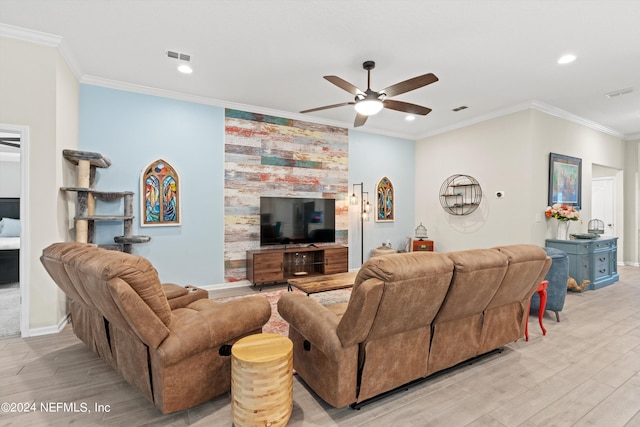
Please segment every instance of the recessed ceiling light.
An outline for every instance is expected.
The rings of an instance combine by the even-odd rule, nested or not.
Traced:
[[[413,115],[407,115],[405,118],[406,121],[413,121],[417,118]]]
[[[187,74],[191,74],[193,71],[193,70],[189,65],[185,63],[181,63],[177,68],[181,73]]]
[[[565,54],[558,59],[557,63],[562,65],[571,63],[576,60],[576,56],[572,54]]]

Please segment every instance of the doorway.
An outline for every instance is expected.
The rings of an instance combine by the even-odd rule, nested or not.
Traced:
[[[18,244],[19,250],[18,273],[16,291],[19,295],[14,295],[16,302],[12,304],[18,309],[13,311],[11,316],[17,316],[16,320],[12,317],[12,322],[17,321],[18,327],[14,332],[25,338],[30,335],[29,308],[29,276],[28,272],[29,256],[27,229],[28,219],[28,162],[29,130],[27,126],[0,123],[0,135],[10,144],[3,144],[2,155],[4,160],[10,159],[12,161],[0,162],[0,167],[4,166],[4,170],[9,175],[1,177],[5,184],[0,187],[0,197],[18,196],[19,200],[19,234]],[[8,181],[10,175],[12,180],[18,180],[18,183]],[[8,164],[17,163],[14,168]]]

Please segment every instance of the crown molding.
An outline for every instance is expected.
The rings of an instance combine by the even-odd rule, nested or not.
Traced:
[[[0,36],[28,42],[45,46],[57,48],[77,80],[80,81],[83,74],[82,70],[63,37],[20,27],[0,23]]]
[[[179,92],[171,91],[138,84],[133,84],[91,75],[84,75],[80,80],[80,84],[85,84],[130,92],[147,95],[154,96],[189,102],[223,107],[225,102],[211,98]]]
[[[298,114],[272,109],[253,106],[239,103],[235,103],[202,96],[156,88],[154,87],[128,83],[95,76],[86,75],[79,81],[83,84],[91,85],[141,94],[201,104],[233,109],[261,114],[290,118],[295,120],[310,121],[308,118]],[[344,123],[335,121],[324,121],[322,124],[339,127],[346,127]]]
[[[55,47],[59,46],[62,40],[61,36],[54,35],[11,25],[0,23],[0,36],[11,38],[43,45]]]
[[[625,136],[623,133],[619,132],[593,121],[581,117],[564,110],[536,100],[531,101],[531,108],[535,109],[553,116],[567,120],[610,135],[623,140]]]
[[[301,114],[231,102],[200,96],[118,81],[95,76],[85,75],[80,79],[80,83],[154,96],[227,108],[280,117],[284,117],[296,120],[321,124],[329,126],[351,129],[351,123],[313,118]],[[534,109],[611,135],[621,139],[630,139],[621,133],[558,108],[538,101],[533,101],[521,103],[467,120],[448,127],[438,129],[416,138],[411,135],[395,133],[373,128],[367,128],[364,132],[415,141],[469,126],[475,124],[514,113],[530,109]]]
[[[631,141],[638,140],[640,143],[640,133],[635,133],[633,134],[629,134],[625,135],[624,140],[627,141]]]
[[[63,39],[58,47],[60,53],[66,62],[69,67],[71,71],[79,82],[82,80],[84,73],[78,62],[75,57],[72,53],[65,40]]]
[[[455,124],[441,128],[436,129],[425,134],[419,136],[418,140],[427,138],[463,128],[479,123],[511,114],[532,108],[532,102],[525,102],[501,109],[477,116],[467,120],[461,121]]]
[[[438,129],[421,136],[419,139],[423,139],[448,132],[499,117],[529,109],[533,109],[595,130],[611,135],[620,139],[625,140],[629,138],[620,132],[614,130],[595,122],[581,117],[567,111],[536,100],[531,101],[518,104],[475,117],[469,120],[463,121],[447,127]]]

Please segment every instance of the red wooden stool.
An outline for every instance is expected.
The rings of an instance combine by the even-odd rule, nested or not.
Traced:
[[[548,280],[543,280],[536,290],[540,298],[539,311],[538,310],[539,323],[544,336],[546,334],[546,330],[543,325],[543,317],[546,305],[547,297]],[[528,330],[528,321],[529,319],[530,303],[527,312],[527,319],[525,331],[525,336],[527,342],[529,337]]]

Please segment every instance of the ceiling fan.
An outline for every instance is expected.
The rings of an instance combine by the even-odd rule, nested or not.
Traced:
[[[324,76],[325,79],[344,90],[355,96],[354,101],[330,105],[301,111],[301,113],[307,113],[349,105],[353,105],[357,113],[354,123],[354,127],[363,126],[369,116],[376,114],[383,108],[404,112],[411,114],[425,115],[432,111],[431,109],[426,107],[401,101],[391,100],[387,98],[405,93],[438,81],[438,79],[434,74],[430,73],[415,77],[398,83],[376,92],[370,89],[370,76],[371,70],[375,68],[375,61],[365,61],[362,66],[367,72],[367,91],[362,91],[352,84],[339,77],[332,75]]]

